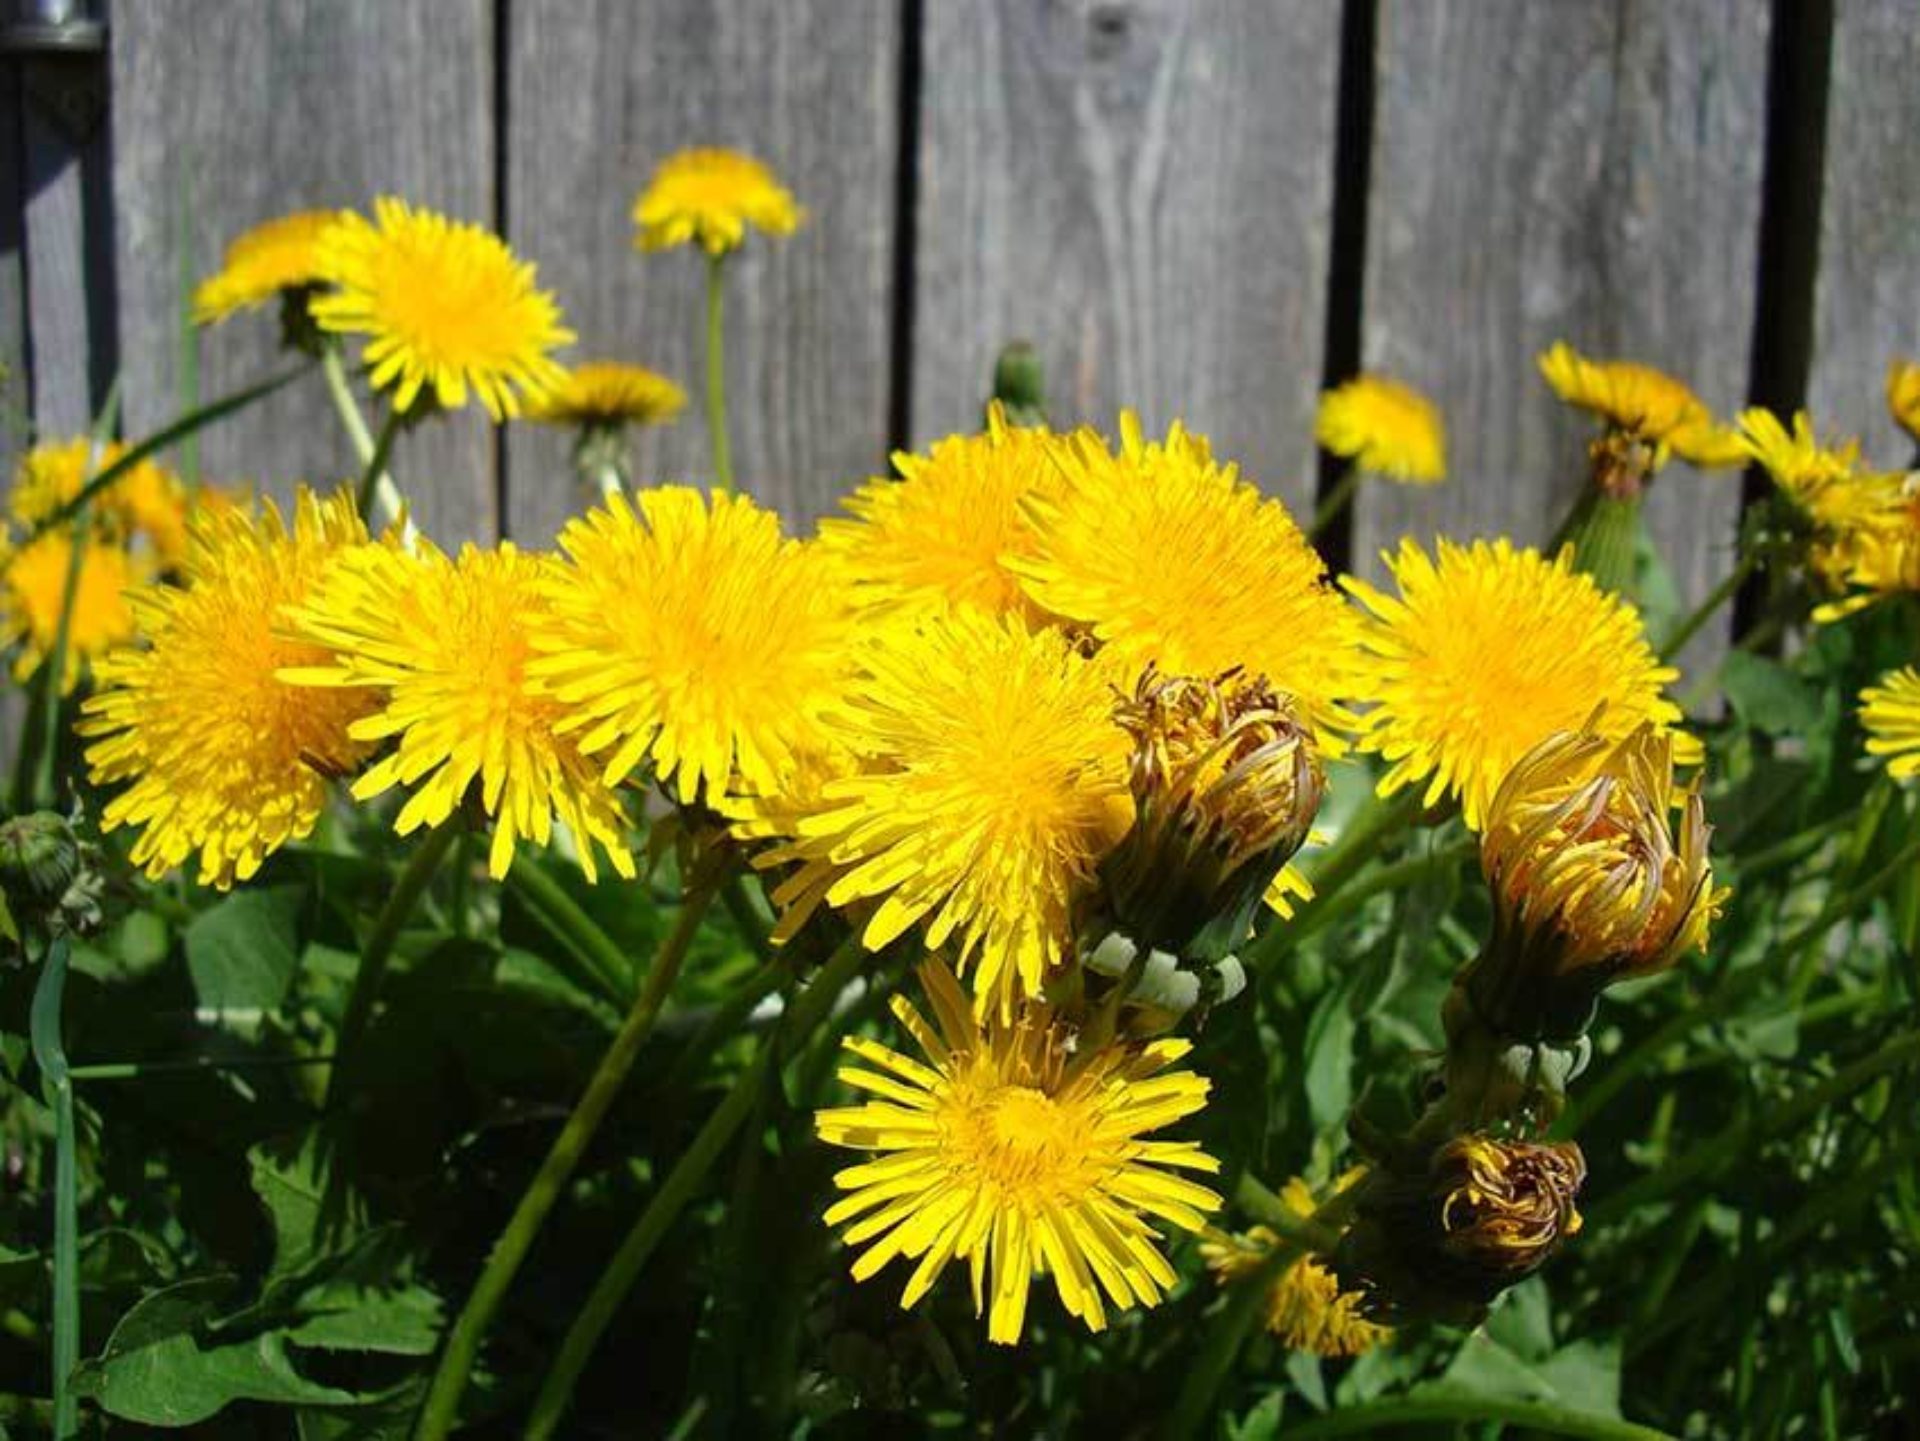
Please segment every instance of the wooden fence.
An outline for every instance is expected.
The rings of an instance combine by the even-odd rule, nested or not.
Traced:
[[[399,195],[498,227],[559,294],[587,354],[640,359],[690,382],[699,375],[697,259],[633,254],[628,206],[656,160],[691,142],[735,144],[771,160],[811,211],[791,241],[750,244],[733,270],[729,360],[737,468],[751,488],[803,521],[884,465],[886,451],[975,424],[993,353],[1011,336],[1032,339],[1048,364],[1058,421],[1184,418],[1290,505],[1310,505],[1317,481],[1310,414],[1322,383],[1364,362],[1435,393],[1451,425],[1452,478],[1439,490],[1366,489],[1337,556],[1359,566],[1402,530],[1541,538],[1581,475],[1586,425],[1551,402],[1533,359],[1554,338],[1671,367],[1718,407],[1802,400],[1883,457],[1904,456],[1880,399],[1888,355],[1920,346],[1920,20],[1912,0],[726,0],[116,0],[101,56],[12,58],[0,98],[0,354],[44,427],[78,429],[118,371],[131,435],[165,422],[185,394],[181,291],[241,228],[290,208]],[[399,469],[435,535],[546,541],[575,500],[562,437],[461,415],[412,438]],[[317,379],[204,436],[202,468],[214,477],[333,480],[352,468]],[[1675,468],[1650,508],[1685,591],[1699,596],[1725,569],[1743,482]],[[200,338],[199,393],[226,391],[274,365],[272,319],[246,316]],[[689,419],[638,443],[640,476],[701,480],[709,465],[702,427]]]

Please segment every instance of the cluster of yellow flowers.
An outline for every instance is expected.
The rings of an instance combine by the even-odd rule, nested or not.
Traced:
[[[868,1099],[819,1117],[824,1139],[875,1156],[840,1173],[834,1209],[864,1278],[898,1256],[913,1263],[905,1304],[961,1260],[996,1342],[1018,1338],[1033,1276],[1049,1275],[1066,1310],[1097,1330],[1111,1310],[1156,1303],[1174,1282],[1158,1227],[1201,1232],[1221,1198],[1178,1173],[1219,1169],[1194,1143],[1151,1138],[1204,1105],[1208,1082],[1176,1065],[1189,1047],[1116,1014],[1151,965],[1230,961],[1261,899],[1282,912],[1309,890],[1287,863],[1307,837],[1330,767],[1379,756],[1382,795],[1412,789],[1480,834],[1514,957],[1588,995],[1614,976],[1658,968],[1703,939],[1714,906],[1697,798],[1672,773],[1698,755],[1637,610],[1558,555],[1499,542],[1402,544],[1385,558],[1390,585],[1333,577],[1290,512],[1177,422],[1157,438],[1124,413],[1116,436],[1014,424],[996,407],[982,429],[903,456],[805,539],[749,498],[676,486],[608,492],[545,552],[469,545],[452,555],[399,526],[371,534],[349,494],[207,508],[167,530],[129,475],[103,507],[151,537],[169,579],[85,568],[111,596],[136,579],[126,622],[84,642],[104,651],[82,724],[93,780],[113,791],[102,822],[139,830],[132,854],[153,876],[192,862],[202,883],[227,888],[312,831],[337,781],[362,803],[397,792],[394,828],[490,825],[490,872],[505,876],[521,845],[563,847],[593,880],[601,862],[630,877],[640,791],[657,784],[711,848],[733,847],[767,875],[781,938],[840,916],[874,952],[908,936],[942,957],[921,969],[931,1018],[903,999],[893,1009],[921,1059],[855,1036],[843,1077]],[[362,335],[364,366],[397,415],[478,400],[497,420],[522,412],[589,431],[663,419],[682,404],[676,387],[636,368],[593,363],[567,373],[550,353],[572,336],[528,265],[487,232],[383,198],[368,215],[293,216],[243,238],[195,303],[209,321],[277,297],[324,334]],[[1586,360],[1560,345],[1541,364],[1561,396],[1607,418],[1595,472],[1637,486],[1671,453],[1720,466],[1746,453],[1683,386],[1642,367]],[[636,244],[731,251],[750,226],[783,235],[801,212],[761,165],[722,151],[672,159],[635,204]],[[1569,1231],[1577,1166],[1550,1150],[1455,1136],[1440,1176],[1449,1217],[1492,1215],[1505,1186],[1525,1193],[1486,1224],[1447,1221],[1452,1245],[1494,1249],[1528,1206]],[[1320,439],[1370,472],[1426,483],[1444,472],[1444,437],[1431,405],[1396,382],[1366,376],[1326,397]],[[1378,1334],[1324,1270],[1294,1269],[1284,1278],[1298,1344],[1351,1352]],[[1489,1014],[1505,1004],[1512,976],[1489,963],[1467,987]],[[1214,1235],[1218,1265],[1231,1271],[1242,1243]]]

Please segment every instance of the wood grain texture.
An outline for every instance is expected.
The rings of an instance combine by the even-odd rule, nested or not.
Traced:
[[[111,33],[116,215],[128,431],[137,435],[163,424],[181,408],[176,368],[182,311],[179,216],[186,205],[193,272],[211,274],[232,237],[256,223],[297,208],[364,205],[389,192],[464,220],[494,223],[493,4],[488,0],[423,0],[406,4],[339,3],[335,0],[142,0],[115,8]],[[317,375],[204,434],[201,467],[210,480],[253,480],[284,496],[295,478],[330,484],[360,469]],[[478,410],[432,421],[402,441],[394,468],[427,530],[442,542],[493,537],[497,529],[494,431]],[[278,316],[270,308],[236,317],[203,333],[200,394],[207,399],[240,388],[288,363],[277,348]]]
[[[27,337],[27,303],[24,268],[24,188],[21,167],[21,107],[19,62],[0,62],[0,367],[4,367],[4,381],[0,381],[0,482],[9,485],[19,458],[28,443],[27,425],[32,406]]]
[[[557,291],[580,338],[578,357],[635,360],[671,375],[688,388],[692,405],[674,425],[635,437],[635,476],[640,482],[711,481],[710,457],[701,414],[704,256],[688,248],[641,257],[632,248],[631,202],[662,157],[690,145],[726,145],[758,155],[775,169],[810,212],[801,230],[783,241],[755,235],[727,263],[727,369],[734,468],[741,486],[801,521],[823,512],[848,485],[883,466],[887,439],[901,9],[894,0],[593,0],[577,6],[517,3],[511,12],[507,206],[510,237]],[[528,544],[544,544],[581,501],[564,433],[526,425],[510,432],[510,530]]]
[[[1449,422],[1450,478],[1440,489],[1364,486],[1353,531],[1356,569],[1378,576],[1377,552],[1404,533],[1469,537],[1503,532],[1537,544],[1552,532],[1582,482],[1592,423],[1559,404],[1538,374],[1535,356],[1562,337],[1588,354],[1643,359],[1683,378],[1723,415],[1740,403],[1748,375],[1764,138],[1768,9],[1754,0],[1693,0],[1683,5],[1582,0],[1543,5],[1527,0],[1382,0],[1376,63],[1376,110],[1364,306],[1364,362],[1433,393]],[[1699,474],[1676,462],[1655,483],[1648,514],[1687,604],[1701,599],[1730,566],[1740,484],[1734,472]],[[1725,643],[1725,629],[1711,628],[1682,660],[1694,669]]]
[[[1322,364],[1339,22],[1337,5],[1308,0],[975,0],[927,5],[923,57],[911,429],[916,445],[978,424],[996,350],[1011,338],[1030,339],[1046,362],[1054,423],[1094,422],[1111,433],[1120,407],[1135,406],[1151,429],[1180,416],[1268,490],[1299,506],[1313,485],[1312,412]]]
[[[1809,406],[1821,427],[1863,440],[1868,457],[1883,465],[1907,465],[1914,444],[1895,426],[1885,405],[1884,378],[1892,357],[1920,358],[1920,146],[1920,29],[1911,0],[1839,0],[1835,14],[1813,354],[1809,388]]]

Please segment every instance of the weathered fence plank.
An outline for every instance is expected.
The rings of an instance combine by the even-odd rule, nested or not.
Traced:
[[[481,224],[494,223],[493,5],[486,0],[435,0],[429,4],[344,4],[313,0],[143,0],[114,8],[112,28],[114,185],[126,414],[129,434],[163,425],[180,407],[177,365],[182,310],[180,246],[184,228],[195,278],[215,270],[227,241],[254,223],[298,208],[364,205],[389,192]],[[359,470],[317,374],[204,436],[202,469],[210,479],[255,481],[284,496],[295,478],[331,484]],[[493,429],[478,411],[435,419],[403,440],[394,467],[428,530],[443,541],[493,537],[498,523]],[[203,335],[201,393],[210,399],[286,365],[277,349],[278,317],[271,310],[236,317]],[[63,343],[36,330],[37,349]]]
[[[27,361],[27,300],[24,276],[23,180],[20,164],[21,91],[19,62],[0,62],[0,367],[4,367],[4,381],[0,383],[0,484],[10,485],[16,464],[28,442],[32,398]]]
[[[892,0],[757,0],[713,6],[704,0],[596,0],[564,12],[530,4],[511,7],[507,205],[509,234],[559,296],[581,338],[578,357],[638,360],[685,384],[693,405],[675,425],[637,437],[634,471],[639,482],[711,480],[709,449],[701,420],[703,255],[693,249],[641,257],[632,248],[631,204],[660,158],[689,145],[725,145],[767,160],[810,211],[801,230],[783,241],[755,235],[727,263],[727,367],[734,466],[740,485],[797,519],[810,519],[884,461],[887,433],[901,10]],[[510,531],[527,544],[544,544],[581,499],[563,434],[528,425],[510,432]]]
[[[1891,357],[1920,358],[1920,146],[1920,29],[1911,0],[1840,0],[1835,13],[1813,353],[1809,389],[1809,403],[1820,426],[1863,439],[1869,458],[1884,466],[1907,465],[1913,453],[1913,443],[1896,429],[1884,401],[1884,377]]]
[[[1310,496],[1314,471],[1310,423],[1322,362],[1338,40],[1338,7],[1315,0],[1193,0],[1036,6],[1021,0],[926,6],[915,276],[911,430],[917,444],[978,423],[996,349],[1016,336],[1034,342],[1047,364],[1054,423],[1092,421],[1111,433],[1119,407],[1135,406],[1151,428],[1181,416],[1269,490],[1298,506]]]
[[[1450,479],[1437,490],[1363,487],[1354,533],[1355,568],[1377,575],[1376,553],[1403,533],[1465,537],[1503,532],[1536,544],[1549,536],[1581,482],[1592,424],[1559,404],[1539,376],[1534,357],[1561,337],[1590,355],[1635,357],[1677,373],[1723,414],[1741,402],[1748,376],[1766,104],[1767,8],[1747,0],[1702,0],[1684,5],[1621,6],[1605,0],[1544,6],[1519,0],[1448,4],[1382,0],[1376,63],[1377,98],[1364,307],[1364,361],[1430,391],[1443,406],[1450,428]],[[1648,511],[1685,600],[1701,599],[1730,566],[1740,481],[1735,473],[1698,474],[1677,463],[1656,482]],[[1697,664],[1725,641],[1717,627],[1682,659]]]

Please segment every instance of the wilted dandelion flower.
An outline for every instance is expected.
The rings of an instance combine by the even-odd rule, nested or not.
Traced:
[[[1316,415],[1315,436],[1318,445],[1336,455],[1353,459],[1361,471],[1411,483],[1433,485],[1445,477],[1444,427],[1439,411],[1429,399],[1407,385],[1383,376],[1362,374],[1322,394]]]
[[[234,239],[226,250],[221,269],[194,289],[191,304],[193,322],[203,326],[224,320],[242,310],[262,305],[283,295],[317,287],[322,279],[319,257],[321,235],[342,217],[338,210],[312,210],[291,213],[259,224]]]
[[[1342,582],[1374,617],[1361,636],[1365,653],[1363,695],[1374,703],[1362,721],[1362,748],[1379,753],[1390,765],[1379,786],[1383,795],[1423,781],[1425,805],[1455,795],[1470,826],[1478,831],[1500,780],[1524,753],[1556,731],[1577,730],[1603,702],[1602,730],[1610,737],[1622,736],[1646,720],[1663,730],[1680,724],[1681,712],[1661,691],[1678,673],[1655,656],[1636,610],[1573,569],[1567,552],[1551,561],[1502,539],[1462,546],[1442,538],[1432,559],[1412,539],[1403,540],[1399,551],[1383,556],[1400,590],[1394,598],[1355,578]],[[1697,745],[1676,737],[1685,757],[1697,755]]]
[[[960,965],[970,967],[978,1004],[1010,1017],[1017,999],[1038,994],[1047,973],[1075,955],[1074,911],[1087,895],[1100,860],[1128,826],[1127,737],[1112,720],[1112,671],[1088,659],[1059,631],[1029,632],[1023,621],[965,609],[901,621],[869,636],[835,733],[861,766],[858,773],[825,783],[816,809],[793,822],[794,839],[755,858],[762,868],[799,864],[772,893],[784,913],[779,934],[795,932],[820,899],[839,907],[875,901],[863,930],[864,943],[875,951],[922,923],[930,950],[954,941]]]
[[[1231,466],[1215,463],[1205,440],[1175,424],[1163,442],[1146,442],[1130,411],[1121,417],[1122,448],[1116,455],[1089,429],[1059,443],[1060,480],[1029,496],[1026,503],[1039,539],[1036,554],[1006,559],[1030,596],[1046,611],[1084,625],[1137,671],[1150,662],[1171,673],[1212,676],[1240,666],[1295,699],[1323,751],[1339,752],[1338,729],[1352,723],[1338,701],[1351,692],[1354,616],[1326,582],[1324,564],[1281,503],[1264,497]]]
[[[1286,1347],[1332,1358],[1357,1356],[1392,1338],[1391,1329],[1368,1320],[1362,1313],[1364,1297],[1357,1291],[1343,1291],[1337,1278],[1322,1261],[1303,1251],[1282,1270],[1268,1288],[1264,1308],[1264,1327]],[[1201,1254],[1217,1280],[1224,1285],[1237,1282],[1261,1266],[1280,1239],[1270,1228],[1257,1225],[1243,1236],[1217,1235],[1201,1244]],[[1281,1190],[1280,1199],[1301,1218],[1311,1217],[1318,1204],[1312,1189],[1302,1178],[1294,1178]],[[1342,1178],[1334,1190],[1342,1190],[1361,1173],[1356,1171]]]
[[[710,806],[733,789],[776,790],[802,753],[823,743],[822,712],[844,689],[850,617],[837,569],[817,548],[782,535],[778,516],[743,497],[665,486],[622,497],[566,524],[558,543],[571,561],[546,573],[547,614],[533,635],[537,655],[527,669],[551,695],[558,730],[616,786],[644,762],[686,804],[704,797]]]
[[[367,538],[348,494],[321,501],[302,490],[289,529],[272,503],[204,512],[195,520],[183,588],[156,585],[134,594],[144,644],[115,653],[98,667],[102,690],[86,703],[87,757],[95,784],[130,783],[106,805],[101,824],[141,828],[131,858],[156,879],[199,852],[199,883],[224,889],[251,876],[275,849],[310,834],[324,805],[329,779],[351,773],[367,749],[349,736],[349,726],[372,708],[375,698],[357,691],[301,692],[278,677],[285,668],[320,664],[327,652],[287,634],[280,610],[306,601],[340,553]]]
[[[1538,359],[1541,372],[1560,399],[1604,419],[1610,431],[1648,447],[1643,469],[1650,472],[1663,464],[1669,451],[1698,467],[1721,468],[1740,465],[1745,457],[1733,432],[1716,423],[1707,405],[1686,385],[1653,367],[1630,361],[1588,359],[1559,341]]]
[[[1144,1139],[1203,1108],[1210,1086],[1197,1074],[1166,1070],[1191,1049],[1183,1039],[1072,1050],[1068,1031],[1042,1004],[1023,1005],[1013,1017],[977,1022],[950,970],[933,961],[920,969],[934,1024],[903,997],[893,998],[893,1010],[926,1059],[918,1061],[863,1037],[849,1036],[842,1046],[866,1066],[845,1065],[839,1077],[873,1097],[860,1105],[819,1112],[817,1131],[830,1144],[877,1153],[877,1159],[838,1172],[834,1184],[848,1194],[825,1213],[850,1248],[865,1248],[852,1265],[854,1278],[866,1281],[897,1256],[916,1262],[900,1302],[909,1308],[927,1292],[950,1262],[967,1263],[977,1312],[989,1315],[989,1340],[1010,1345],[1020,1338],[1033,1276],[1050,1274],[1063,1306],[1095,1332],[1105,1328],[1108,1310],[1157,1305],[1177,1278],[1159,1250],[1157,1222],[1196,1232],[1221,1199],[1174,1171],[1218,1172],[1218,1163],[1194,1143]]]
[[[446,410],[465,405],[470,389],[496,421],[519,414],[522,397],[538,397],[565,379],[549,352],[574,339],[551,295],[536,286],[534,266],[518,259],[500,238],[478,226],[458,222],[387,196],[376,200],[374,220],[349,212],[319,240],[319,270],[334,288],[313,300],[312,315],[324,331],[366,335],[363,353],[375,388],[392,388],[394,409],[408,411],[424,388]]]
[[[71,532],[59,528],[21,548],[0,553],[0,644],[21,648],[12,668],[15,679],[24,681],[48,662],[56,645],[73,551]],[[126,592],[149,577],[151,567],[119,546],[90,539],[84,545],[66,643],[65,661],[59,681],[62,695],[72,693],[83,671],[134,635],[135,619]]]
[[[1886,397],[1890,412],[1895,420],[1916,442],[1920,444],[1920,363],[1910,359],[1896,359],[1890,363],[1886,383]]]
[[[1601,988],[1615,980],[1658,972],[1703,947],[1721,896],[1713,888],[1703,803],[1696,789],[1678,789],[1673,778],[1673,739],[1644,724],[1617,742],[1586,730],[1550,736],[1515,764],[1492,801],[1481,843],[1482,861],[1494,902],[1494,931],[1482,955],[1464,973],[1462,982],[1479,1011],[1505,1035],[1578,1034]]]
[[[1886,674],[1877,685],[1862,690],[1860,719],[1869,736],[1865,747],[1870,754],[1885,757],[1889,773],[1902,781],[1920,773],[1920,671],[1907,667]]]
[[[550,391],[529,403],[528,418],[537,422],[588,429],[617,429],[629,425],[643,426],[668,422],[686,406],[686,392],[671,380],[637,364],[605,360],[584,362],[566,370]]]
[[[842,502],[855,518],[824,518],[819,525],[820,542],[845,562],[859,599],[888,608],[918,600],[976,606],[991,613],[1020,614],[1040,622],[1045,614],[1029,600],[1007,563],[1010,557],[1031,557],[1037,544],[1033,523],[1022,505],[1026,497],[1043,491],[1056,474],[1052,451],[1060,440],[1044,429],[1009,425],[999,403],[991,405],[985,434],[951,436],[935,443],[926,455],[897,452],[893,459],[901,479],[873,479]]]
[[[711,255],[720,256],[742,244],[748,224],[771,235],[791,235],[804,217],[804,211],[763,162],[737,151],[721,148],[695,148],[678,152],[662,162],[633,205],[636,247],[649,252],[696,241]]]
[[[599,843],[621,876],[634,875],[622,808],[572,738],[557,730],[566,712],[551,695],[535,694],[530,684],[531,634],[541,620],[553,562],[503,544],[495,551],[466,546],[454,560],[422,540],[413,555],[385,546],[364,546],[343,557],[314,595],[288,612],[302,638],[333,651],[329,662],[283,669],[282,677],[298,685],[376,691],[375,712],[356,722],[349,733],[357,741],[396,743],[355,782],[353,796],[366,801],[399,784],[412,792],[395,821],[399,834],[444,822],[471,794],[495,824],[488,868],[497,879],[508,871],[518,841],[547,845],[556,816],[572,831],[586,878],[597,878],[593,846]]]

